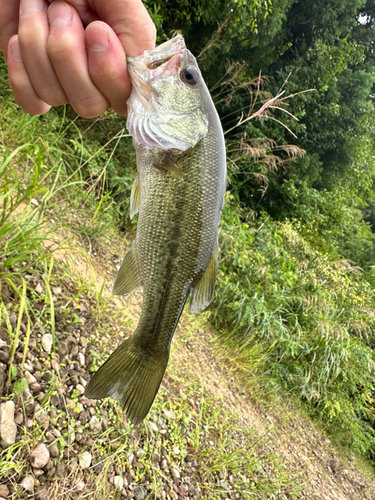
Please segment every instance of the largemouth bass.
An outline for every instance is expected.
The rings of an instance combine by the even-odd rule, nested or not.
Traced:
[[[218,251],[218,228],[226,187],[226,159],[224,138],[220,120],[194,57],[186,48],[182,36],[178,36],[139,57],[128,58],[128,67],[133,87],[128,103],[127,127],[133,139],[137,157],[137,176],[131,193],[130,210],[132,216],[139,211],[139,216],[135,240],[125,257],[116,277],[113,290],[113,294],[124,294],[143,286],[143,302],[139,323],[133,335],[118,347],[90,380],[85,393],[88,398],[112,397],[121,403],[130,421],[136,425],[145,418],[158,391],[168,362],[172,338],[187,299],[190,295],[190,313],[204,310],[212,300],[217,273]]]

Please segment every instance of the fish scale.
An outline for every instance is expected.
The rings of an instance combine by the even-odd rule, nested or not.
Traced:
[[[185,47],[182,37],[179,36],[140,57],[129,60],[129,70],[134,90],[128,103],[129,113],[127,126],[132,133],[137,156],[137,178],[132,191],[131,214],[140,210],[135,241],[125,258],[114,283],[114,293],[124,294],[141,285],[143,289],[142,309],[137,328],[131,337],[123,342],[90,380],[85,393],[88,398],[112,397],[119,400],[133,424],[139,424],[147,414],[157,393],[168,362],[171,340],[186,302],[190,295],[190,312],[200,312],[211,302],[216,278],[218,250],[217,246],[218,228],[225,192],[225,145],[220,121],[208,90],[202,79],[195,59]]]

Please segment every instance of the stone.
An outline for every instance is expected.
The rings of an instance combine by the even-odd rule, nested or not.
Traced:
[[[7,352],[1,351],[0,352],[0,362],[5,363],[3,364],[8,364],[10,359],[9,354]]]
[[[55,474],[57,478],[63,478],[65,476],[66,472],[65,467],[63,463],[59,463],[56,465],[56,469]]]
[[[48,353],[50,353],[52,349],[53,342],[53,338],[51,334],[49,333],[42,335],[41,343],[44,350],[45,351]]]
[[[141,458],[144,455],[145,451],[141,448],[137,450],[135,454],[137,458]]]
[[[74,488],[75,491],[77,491],[81,492],[85,490],[86,489],[86,485],[84,481],[82,480],[81,480],[77,482]]]
[[[77,355],[78,360],[79,364],[83,367],[85,364],[85,357],[80,351]]]
[[[29,476],[27,476],[23,478],[20,484],[26,491],[32,492],[33,490],[35,481],[33,477]]]
[[[45,429],[48,429],[50,421],[50,419],[48,413],[44,410],[40,410],[42,411],[37,412],[34,417],[38,424]]]
[[[34,383],[29,386],[30,390],[34,393],[40,393],[42,388],[40,384],[37,382],[35,383]],[[43,397],[42,400],[44,399]]]
[[[161,458],[159,453],[157,452],[153,452],[151,456],[152,461],[155,463],[156,463],[160,462],[160,458]]]
[[[49,493],[47,489],[42,489],[38,491],[37,491],[35,495],[36,500],[48,500],[49,496]]]
[[[79,464],[82,469],[86,469],[90,467],[92,459],[92,454],[87,451],[86,451],[82,453],[82,454],[79,458]]]
[[[153,422],[149,422],[149,426],[152,432],[157,433],[158,433],[159,430],[157,424]]]
[[[32,384],[37,382],[36,378],[28,371],[27,372],[26,370],[24,375],[27,382],[29,386]]]
[[[176,467],[172,467],[171,469],[171,473],[174,478],[179,479],[180,477],[180,472]]]
[[[51,364],[52,369],[56,372],[59,372],[60,368],[60,366],[57,360],[56,359],[52,359]]]
[[[23,422],[23,416],[21,412],[19,411],[14,418],[14,422],[15,421],[17,425],[21,425]]]
[[[2,485],[0,485],[0,497],[2,497],[7,498],[10,492],[8,487],[4,484]]]
[[[62,340],[61,339],[58,345],[58,352],[60,356],[60,359],[67,355],[69,351],[70,347],[70,344],[68,340],[66,339]]]
[[[4,389],[6,381],[6,375],[5,371],[1,368],[0,369],[0,396],[1,398],[4,390]]]
[[[95,431],[100,431],[101,429],[101,425],[99,419],[95,416],[97,415],[93,415],[90,420],[89,425],[90,430]]]
[[[29,461],[34,468],[41,468],[45,467],[48,463],[50,458],[50,453],[47,447],[44,443],[40,443],[32,450],[29,456]]]
[[[84,387],[80,384],[77,384],[76,387],[77,392],[78,390],[79,395],[83,395],[85,391]]]
[[[175,455],[179,455],[180,453],[180,449],[176,446],[174,447],[173,448],[173,452]]]
[[[15,406],[13,401],[8,401],[0,405],[0,444],[2,448],[6,448],[10,446],[15,443],[16,437],[17,427],[15,423],[14,418]]]
[[[48,447],[50,454],[51,457],[56,458],[59,456],[59,449],[57,443],[53,443]]]
[[[115,488],[122,489],[124,485],[124,482],[122,476],[114,476],[114,483]]]
[[[134,489],[134,493],[136,500],[144,500],[145,496],[146,498],[147,493],[146,489],[141,486],[136,486]]]

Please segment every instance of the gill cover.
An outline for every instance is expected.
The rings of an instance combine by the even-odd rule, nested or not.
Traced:
[[[146,52],[141,56],[127,59],[128,69],[133,86],[131,96],[127,102],[128,108],[127,127],[135,142],[146,147],[161,149],[167,151],[172,149],[183,151],[195,146],[208,132],[208,119],[204,107],[205,96],[208,92],[202,78],[195,57],[186,49],[184,39],[180,35],[154,49]]]

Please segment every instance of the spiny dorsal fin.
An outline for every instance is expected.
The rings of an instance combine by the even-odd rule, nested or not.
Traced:
[[[132,187],[130,199],[130,219],[131,219],[138,213],[140,204],[140,186],[139,175],[137,172],[137,174]]]
[[[190,299],[190,313],[197,313],[203,311],[209,305],[212,300],[214,292],[217,275],[218,261],[218,242],[216,242],[208,265],[203,275],[192,291]]]
[[[115,279],[113,287],[113,295],[122,295],[127,293],[137,288],[141,285],[136,261],[134,249],[134,244],[132,244],[129,251],[125,256]]]

